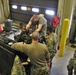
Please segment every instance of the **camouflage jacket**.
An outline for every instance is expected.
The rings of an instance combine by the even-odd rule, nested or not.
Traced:
[[[74,71],[74,75],[76,75],[76,51],[75,51],[73,56],[74,57],[70,59],[68,65],[67,64],[68,75],[72,75],[73,73],[73,69]]]
[[[11,75],[26,75],[25,70],[22,64],[21,63],[21,62],[18,56],[16,56],[14,62],[11,72]]]
[[[46,43],[47,46],[50,53],[57,51],[56,50],[57,38],[56,34],[52,32],[51,34],[47,36]]]

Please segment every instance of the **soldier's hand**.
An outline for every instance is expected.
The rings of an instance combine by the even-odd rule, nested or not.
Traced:
[[[26,30],[30,29],[29,28],[29,25],[26,25]]]
[[[32,36],[32,34],[29,35]]]
[[[48,66],[49,70],[51,65],[49,61]]]

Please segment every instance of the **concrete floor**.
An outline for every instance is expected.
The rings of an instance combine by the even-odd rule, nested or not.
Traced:
[[[68,75],[67,67],[68,61],[69,63],[70,58],[72,58],[75,50],[76,49],[69,46],[66,46],[65,48],[65,52],[63,57],[59,57],[58,55],[58,51],[57,53],[53,59],[52,62],[51,75]]]

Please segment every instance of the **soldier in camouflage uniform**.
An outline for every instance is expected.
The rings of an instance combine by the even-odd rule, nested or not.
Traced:
[[[57,37],[55,33],[53,32],[53,28],[50,24],[50,26],[47,26],[47,33],[46,44],[50,53],[51,64],[52,64],[52,60],[55,55],[57,51],[56,50],[57,41]]]
[[[25,44],[21,43],[14,43],[11,47],[16,50],[26,53],[29,57],[30,61],[31,61],[32,65],[31,75],[49,75],[50,59],[49,54],[49,53],[48,49],[46,45],[38,42],[39,35],[40,34],[36,31],[32,33],[32,43],[31,44],[27,44],[23,43]]]
[[[21,63],[21,62],[18,56],[16,55],[14,62],[13,67],[11,71],[11,75],[26,75],[25,70],[22,64]]]
[[[73,58],[71,58],[68,65],[67,64],[68,75],[72,75],[73,73],[73,69],[74,71],[74,75],[76,75],[76,52],[75,50]]]
[[[38,15],[34,14],[36,15],[33,15],[26,27],[26,29],[27,31],[30,27],[32,30],[32,32],[36,31],[40,33],[40,35],[45,37],[46,35],[46,33],[47,21],[43,16]]]

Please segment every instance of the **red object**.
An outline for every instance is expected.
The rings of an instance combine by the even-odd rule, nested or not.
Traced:
[[[52,23],[51,23],[53,27],[55,27],[59,24],[60,20],[61,19],[57,16],[54,16],[53,20],[52,18]]]
[[[57,49],[59,50],[60,49],[60,45],[58,45]]]
[[[3,29],[0,25],[0,33]]]

